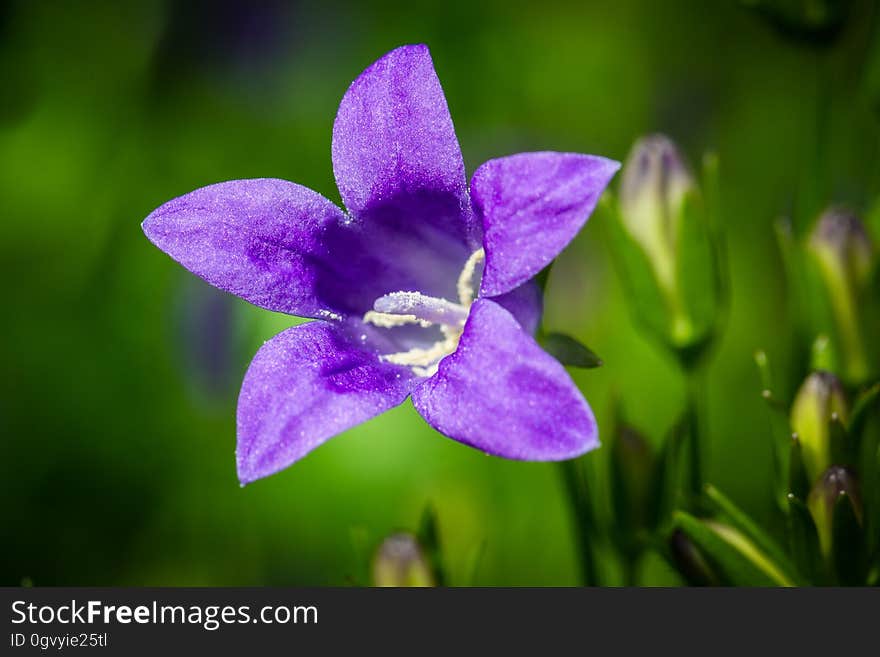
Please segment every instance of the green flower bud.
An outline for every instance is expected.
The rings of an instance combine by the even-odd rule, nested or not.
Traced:
[[[801,447],[801,453],[809,482],[814,482],[824,470],[831,465],[831,440],[835,425],[845,425],[848,420],[848,406],[842,385],[835,376],[827,372],[821,371],[810,374],[799,389],[792,407],[790,419],[792,429],[796,435]]]
[[[710,224],[710,216],[693,175],[673,142],[663,135],[653,135],[641,139],[633,146],[622,172],[617,218],[612,233],[613,244],[636,312],[642,322],[687,361],[708,340],[714,328],[720,297],[720,283],[714,238]]]
[[[830,556],[833,546],[835,510],[840,501],[848,501],[854,515],[858,522],[862,523],[862,504],[858,482],[853,472],[846,468],[838,466],[831,466],[824,473],[814,486],[808,498],[808,507],[813,517],[818,533],[821,552],[826,558]]]
[[[655,523],[657,506],[656,475],[657,457],[653,448],[636,430],[623,424],[618,429],[611,447],[611,484],[617,527],[629,551],[637,551],[637,539],[635,535],[638,531],[651,529]]]
[[[876,257],[876,253],[868,233],[860,219],[852,213],[833,207],[821,215],[809,237],[808,251],[816,265],[827,295],[828,305],[832,315],[831,320],[837,355],[841,360],[842,375],[849,381],[856,383],[864,382],[872,373],[871,359],[863,309],[864,300],[871,283]]]
[[[376,552],[372,564],[372,576],[374,585],[381,587],[430,587],[436,585],[436,580],[422,549],[415,537],[408,533],[401,532],[392,535],[385,539]]]
[[[697,190],[693,177],[674,143],[664,135],[652,135],[641,139],[634,145],[623,168],[620,192],[620,210],[625,227],[638,244],[643,248],[652,264],[661,287],[673,291],[676,286],[676,263],[675,258],[685,196]]]

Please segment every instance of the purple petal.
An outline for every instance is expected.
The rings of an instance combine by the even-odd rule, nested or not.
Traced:
[[[310,317],[324,317],[347,310],[329,287],[327,272],[333,266],[321,241],[323,233],[343,225],[344,214],[331,202],[315,192],[294,183],[275,179],[252,179],[226,182],[204,187],[166,203],[151,213],[143,223],[143,231],[153,243],[189,270],[215,286],[269,310]]]
[[[471,182],[471,192],[476,213],[481,217],[484,233],[483,242],[486,254],[486,264],[480,293],[485,296],[495,296],[513,289],[536,274],[553,260],[574,237],[589,217],[604,189],[620,166],[617,162],[600,157],[567,153],[540,152],[519,154],[486,162],[475,173]]]
[[[410,45],[391,51],[366,69],[351,85],[341,102],[334,126],[332,150],[333,167],[339,191],[349,212],[361,220],[369,216],[379,222],[424,232],[423,238],[430,241],[440,239],[439,248],[447,250],[457,245],[465,252],[464,258],[479,245],[476,241],[479,229],[470,212],[464,164],[444,94],[434,70],[428,47],[422,45]]]
[[[225,182],[205,187],[164,204],[145,220],[142,228],[151,241],[191,271],[217,287],[270,310],[320,319],[351,315],[359,317],[372,308],[374,300],[392,291],[418,290],[433,296],[446,297],[453,295],[465,248],[456,243],[454,257],[442,249],[443,240],[421,240],[412,232],[388,220],[383,224],[350,221],[332,202],[304,187],[284,180],[258,179]]]
[[[490,299],[511,313],[525,331],[533,336],[540,326],[543,310],[543,297],[542,292],[538,284],[531,280],[518,287],[502,295]]]
[[[475,303],[456,352],[441,361],[438,372],[412,393],[413,403],[420,414],[440,432],[456,440],[491,454],[519,460],[562,460],[576,457],[598,446],[597,427],[592,411],[561,364],[542,350],[507,311],[489,299],[478,299]]]
[[[358,345],[337,326],[318,321],[290,328],[264,344],[254,358],[246,374],[238,401],[237,422],[237,463],[239,480],[244,484],[269,475],[287,467],[333,436],[400,404],[406,398],[416,381],[408,368],[384,364],[373,354]]]

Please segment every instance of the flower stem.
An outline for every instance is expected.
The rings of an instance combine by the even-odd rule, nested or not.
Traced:
[[[592,532],[595,525],[595,520],[589,492],[589,484],[580,459],[573,459],[559,462],[558,465],[572,514],[576,535],[576,551],[580,562],[581,580],[583,586],[595,586],[599,584],[598,575],[592,547]]]
[[[685,411],[690,465],[688,472],[687,496],[692,502],[696,503],[702,495],[704,483],[703,467],[705,455],[705,446],[702,439],[703,433],[702,419],[705,384],[704,378],[697,368],[685,369],[686,399]]]

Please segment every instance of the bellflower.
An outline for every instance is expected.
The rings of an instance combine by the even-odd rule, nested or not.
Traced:
[[[485,162],[467,183],[462,156],[448,108],[427,47],[416,45],[397,48],[374,63],[355,80],[341,100],[332,135],[332,166],[345,211],[311,189],[278,179],[237,180],[207,186],[162,205],[144,221],[143,230],[153,243],[192,272],[217,287],[266,309],[318,320],[287,329],[262,346],[244,377],[237,410],[237,465],[240,482],[247,483],[286,468],[331,437],[402,403],[409,395],[421,416],[442,434],[493,455],[522,460],[557,460],[575,457],[599,445],[592,411],[563,367],[532,339],[542,312],[541,292],[531,279],[560,253],[584,224],[619,164],[601,157],[557,152],[524,153]]]

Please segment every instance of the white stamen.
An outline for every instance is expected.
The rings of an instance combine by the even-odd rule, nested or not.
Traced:
[[[385,314],[411,316],[436,324],[451,325],[464,325],[468,315],[467,308],[444,299],[427,296],[417,292],[407,292],[401,291],[388,294],[375,300],[374,305],[374,311]]]
[[[407,314],[403,315],[372,311],[368,311],[363,317],[363,321],[382,328],[389,328],[413,324],[418,324],[426,328],[431,326],[431,322],[419,318],[414,315]]]
[[[482,247],[472,254],[466,262],[457,282],[457,288],[460,304],[468,309],[474,300],[475,284],[475,274],[478,265],[482,265],[485,259],[485,252]],[[481,270],[480,277],[483,275]]]
[[[457,291],[460,303],[455,303],[446,299],[427,296],[419,292],[407,291],[392,292],[376,299],[372,309],[364,315],[363,321],[382,328],[392,328],[415,324],[425,327],[438,326],[443,337],[425,348],[415,347],[406,351],[381,355],[381,361],[410,367],[417,376],[429,377],[437,372],[441,360],[457,349],[482,273],[482,264],[486,257],[482,248],[474,252],[467,260],[457,282]]]
[[[422,376],[430,376],[437,372],[440,360],[454,351],[457,346],[460,335],[453,337],[449,336],[425,349],[421,348],[414,348],[404,352],[394,353],[381,356],[381,360],[394,364],[410,366],[415,374]]]

